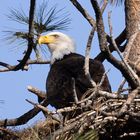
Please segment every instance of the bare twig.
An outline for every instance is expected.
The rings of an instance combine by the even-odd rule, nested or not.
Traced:
[[[121,138],[129,137],[140,136],[140,132],[133,132],[131,133],[125,133],[119,136]]]
[[[103,13],[108,3],[108,0],[104,0],[103,3],[102,7],[101,8],[102,13]]]
[[[110,70],[110,69],[104,73],[99,84],[97,85],[100,87],[101,87],[105,79],[107,74]]]
[[[118,99],[122,99],[125,97],[122,95],[118,95],[115,93],[110,93],[106,91],[99,90],[97,85],[95,88],[91,89],[90,93],[91,91],[91,94],[86,98],[85,98],[78,102],[78,104],[80,104],[86,102],[91,99],[92,99],[93,97],[94,99],[97,94],[107,98]]]
[[[42,60],[28,60],[22,69],[22,70],[26,70],[27,72],[28,68],[28,65],[39,64],[50,64],[50,61]],[[9,64],[2,62],[0,62],[0,65],[6,68],[2,68],[1,67],[0,72],[6,72],[13,71],[13,70],[16,66],[17,65],[12,66]],[[18,60],[20,62],[23,60]]]
[[[108,14],[108,21],[110,34],[111,40],[113,37],[113,30],[111,22],[111,10]]]
[[[97,91],[97,89],[98,91],[97,86],[93,89],[93,93],[92,91],[91,95],[84,99],[78,102],[77,104],[80,104],[86,102],[90,99],[96,96]]]
[[[137,36],[137,34],[140,32],[135,32],[130,38],[128,41],[127,46],[126,44],[126,48],[124,52],[124,57],[127,62],[129,56],[132,45],[134,41]]]
[[[92,114],[94,114],[95,116],[96,112],[97,111],[87,111],[85,112],[84,112],[81,114],[77,116],[76,117],[66,121],[65,125],[71,124],[71,123],[76,121],[88,114],[92,112]]]
[[[37,88],[30,86],[27,87],[28,91],[29,91],[33,93],[43,100],[44,99],[46,98],[46,92],[38,90]]]
[[[57,111],[52,111],[52,114],[62,113],[65,112],[69,112],[79,109],[79,107],[75,106],[71,106],[73,107],[67,107],[59,109],[55,110]]]
[[[125,91],[130,91],[131,90],[130,86],[129,88],[127,88],[120,90],[120,93],[127,92]]]
[[[84,17],[89,23],[92,27],[96,28],[96,21],[91,17],[93,16],[90,16],[88,12],[87,12],[77,0],[70,0],[71,2],[77,9]],[[103,13],[107,5],[107,0],[105,0],[103,4],[101,9],[102,13]]]
[[[39,108],[34,107],[34,108],[30,110],[24,114],[17,118],[13,119],[0,120],[0,126],[5,126],[3,125],[8,126],[15,126],[22,125],[26,123],[35,116],[42,110]],[[43,106],[47,106],[48,104],[47,100],[45,100],[40,104]]]
[[[125,102],[119,112],[118,116],[120,116],[124,114],[126,112],[127,112],[128,109],[130,105],[134,100],[134,99],[139,92],[140,90],[139,88],[138,88],[134,90],[130,93],[129,93],[127,101]]]
[[[26,101],[36,107],[41,109],[41,110],[45,112],[49,115],[52,113],[45,107],[40,104],[34,103],[34,102],[27,99],[26,100]]]
[[[26,63],[26,65],[39,64],[50,64],[50,61],[42,60],[38,59],[40,60],[28,60]],[[20,62],[22,60],[17,60]]]
[[[70,0],[72,3],[83,16],[85,17],[92,27],[95,27],[96,23],[95,21],[89,14],[81,5],[77,0]]]
[[[53,116],[52,112],[47,109],[47,108],[40,104],[35,103],[27,99],[26,100],[27,102],[31,104],[37,108],[41,109],[41,110],[51,117],[52,119],[58,121],[56,122],[60,122],[60,120],[59,120],[55,117]]]
[[[53,136],[53,140],[55,140],[56,136],[57,136],[69,131],[70,129],[71,131],[74,127],[74,129],[79,129],[81,125],[87,122],[91,121],[91,123],[94,118],[95,117],[90,117],[94,115],[92,114],[95,114],[95,111],[91,111],[87,113],[83,116],[85,117],[82,117],[79,119],[73,122],[68,125],[67,125],[62,128],[61,128],[54,132]]]
[[[47,115],[52,115],[66,112],[69,112],[83,108],[84,108],[88,107],[84,105],[79,107],[75,105],[71,107],[66,107],[58,109],[55,111],[49,111],[47,108],[40,104],[36,103],[34,103],[34,102],[27,99],[26,100],[26,101],[36,107],[41,109],[43,111],[47,113]],[[90,107],[90,104],[89,105]]]
[[[99,90],[98,93],[100,95],[108,98],[117,99],[121,98],[119,99],[124,98],[123,95],[119,95],[119,97],[117,94],[111,93],[104,91]]]
[[[12,67],[12,66],[6,63],[2,62],[0,62],[0,66],[6,67],[7,69],[11,69]]]
[[[127,45],[121,46],[120,45],[125,41],[126,37],[126,30],[124,29],[120,34],[115,40],[115,41],[117,45],[117,47],[118,45],[120,50],[122,53],[125,49],[125,46]],[[101,62],[102,62],[106,59],[106,55],[102,52],[101,52],[94,58],[97,60]],[[109,37],[108,36],[107,40],[109,43],[109,45],[107,47],[109,48],[110,52],[116,51],[115,50]]]
[[[2,68],[1,67],[0,72],[7,72],[15,70],[13,69],[18,65],[12,65],[14,66],[7,64],[7,66],[4,65],[7,63],[1,62],[0,61],[1,64],[0,65],[4,67],[5,67],[7,68]],[[21,69],[27,71],[28,70],[28,66],[27,65],[23,65],[25,66]],[[2,65],[2,63],[3,63],[3,64]]]
[[[118,89],[117,94],[119,95],[121,93],[125,83],[127,82],[125,81],[127,80],[123,79]]]
[[[89,55],[91,47],[91,45],[93,38],[95,30],[93,27],[92,29],[89,36],[86,49],[85,57],[85,61],[84,68],[86,77],[88,78],[94,88],[96,85],[96,84],[91,77],[89,70],[89,60],[90,56]]]
[[[75,87],[75,80],[76,79],[72,78],[72,84],[73,94],[74,100],[76,104],[78,103],[78,99]]]

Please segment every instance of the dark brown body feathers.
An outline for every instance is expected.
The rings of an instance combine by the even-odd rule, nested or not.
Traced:
[[[64,107],[69,106],[74,102],[73,93],[72,82],[72,78],[76,79],[75,80],[75,82],[76,92],[79,99],[80,101],[80,99],[87,90],[92,87],[89,81],[85,75],[84,72],[84,64],[85,58],[81,55],[74,53],[72,53],[68,55],[65,55],[63,59],[55,61],[53,65],[51,67],[50,71],[48,75],[46,86],[47,92],[47,96],[49,103],[50,104],[56,108],[60,108]],[[89,67],[91,76],[93,80],[97,83],[99,83],[105,71],[105,70],[102,63],[98,61],[90,59]],[[107,91],[111,91],[110,85],[107,77],[106,77],[103,83],[101,89]]]

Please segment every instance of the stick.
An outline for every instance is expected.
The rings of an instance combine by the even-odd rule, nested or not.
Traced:
[[[40,90],[34,87],[30,86],[27,87],[28,91],[29,91],[34,94],[38,96],[38,98],[41,98],[42,100],[46,98],[46,92]]]
[[[131,73],[135,80],[137,80],[137,82],[139,85],[140,87],[140,82],[139,78],[132,68],[131,68],[122,55],[119,49],[118,48],[117,44],[116,43],[113,38],[112,28],[113,30],[111,23],[111,18],[110,20],[111,16],[111,13],[109,13],[109,19],[108,17],[109,21],[110,34],[112,42],[112,43],[117,52],[121,59],[124,64],[129,71]],[[135,35],[135,37],[136,37],[136,36]],[[129,51],[130,51],[130,50],[129,49]]]
[[[84,69],[86,77],[87,77],[94,88],[96,86],[96,84],[91,77],[89,70],[89,58],[90,58],[89,54],[91,49],[91,45],[93,38],[95,30],[95,28],[92,28],[92,29],[89,36],[87,44],[85,56],[85,60]]]
[[[123,105],[119,112],[118,116],[122,116],[125,112],[127,112],[128,109],[130,105],[134,100],[134,99],[139,92],[140,90],[138,87],[137,89],[133,90],[130,94],[129,92],[128,98],[124,104]]]
[[[76,104],[78,103],[78,99],[75,87],[75,80],[76,79],[72,78],[72,84],[73,94],[74,100]]]
[[[22,125],[26,123],[35,116],[42,110],[39,108],[34,107],[34,108],[30,110],[24,114],[19,117],[14,119],[10,119],[0,120],[0,124],[1,128],[3,126],[17,126]],[[48,104],[47,100],[46,99],[40,104],[43,106],[47,106]]]
[[[77,9],[84,17],[89,23],[92,27],[95,27],[96,23],[95,21],[89,14],[81,5],[77,0],[70,0],[70,1]]]

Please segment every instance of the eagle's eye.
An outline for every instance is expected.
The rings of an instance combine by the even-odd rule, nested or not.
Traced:
[[[56,38],[58,38],[60,36],[56,34],[52,35]]]

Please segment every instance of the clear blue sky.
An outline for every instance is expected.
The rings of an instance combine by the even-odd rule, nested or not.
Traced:
[[[49,65],[37,65],[30,67],[29,71],[8,72],[4,73],[0,73],[0,100],[4,100],[4,104],[0,104],[0,119],[11,118],[15,118],[21,115],[33,107],[33,106],[27,103],[24,99],[29,99],[36,102],[37,101],[36,97],[27,91],[27,86],[30,85],[37,87],[41,90],[45,90],[45,83],[47,75],[49,69]],[[8,44],[4,39],[2,31],[10,29],[22,29],[23,25],[13,22],[9,21],[6,16],[9,12],[9,8],[21,8],[28,12],[29,6],[29,0],[18,1],[16,0],[7,0],[5,1],[1,1],[0,8],[0,16],[1,20],[0,25],[0,61],[6,62],[10,64],[16,64],[18,60],[22,58],[22,52],[23,48],[22,48],[16,44]],[[72,20],[68,30],[63,32],[68,34],[75,40],[77,48],[77,52],[84,55],[87,39],[91,28],[89,24],[68,0],[49,0],[50,6],[57,4],[59,9],[63,8],[70,13],[70,17]],[[121,32],[124,27],[124,11],[123,6],[108,6],[108,7],[104,14],[104,20],[107,33],[108,29],[107,19],[108,11],[112,10],[112,19],[114,36],[117,36]],[[113,90],[117,89],[117,86],[120,82],[122,78],[118,71],[114,69],[111,65],[106,62],[104,62],[106,70],[111,69],[108,75],[112,86]],[[91,56],[94,58],[99,51],[97,42],[97,38],[95,35],[92,47]],[[91,15],[95,15],[89,1],[85,0],[79,0],[84,7],[88,10]],[[41,113],[35,118],[30,122],[34,122],[39,119],[44,117]],[[42,0],[37,0],[37,3],[44,1]],[[32,123],[27,123],[30,124]]]

